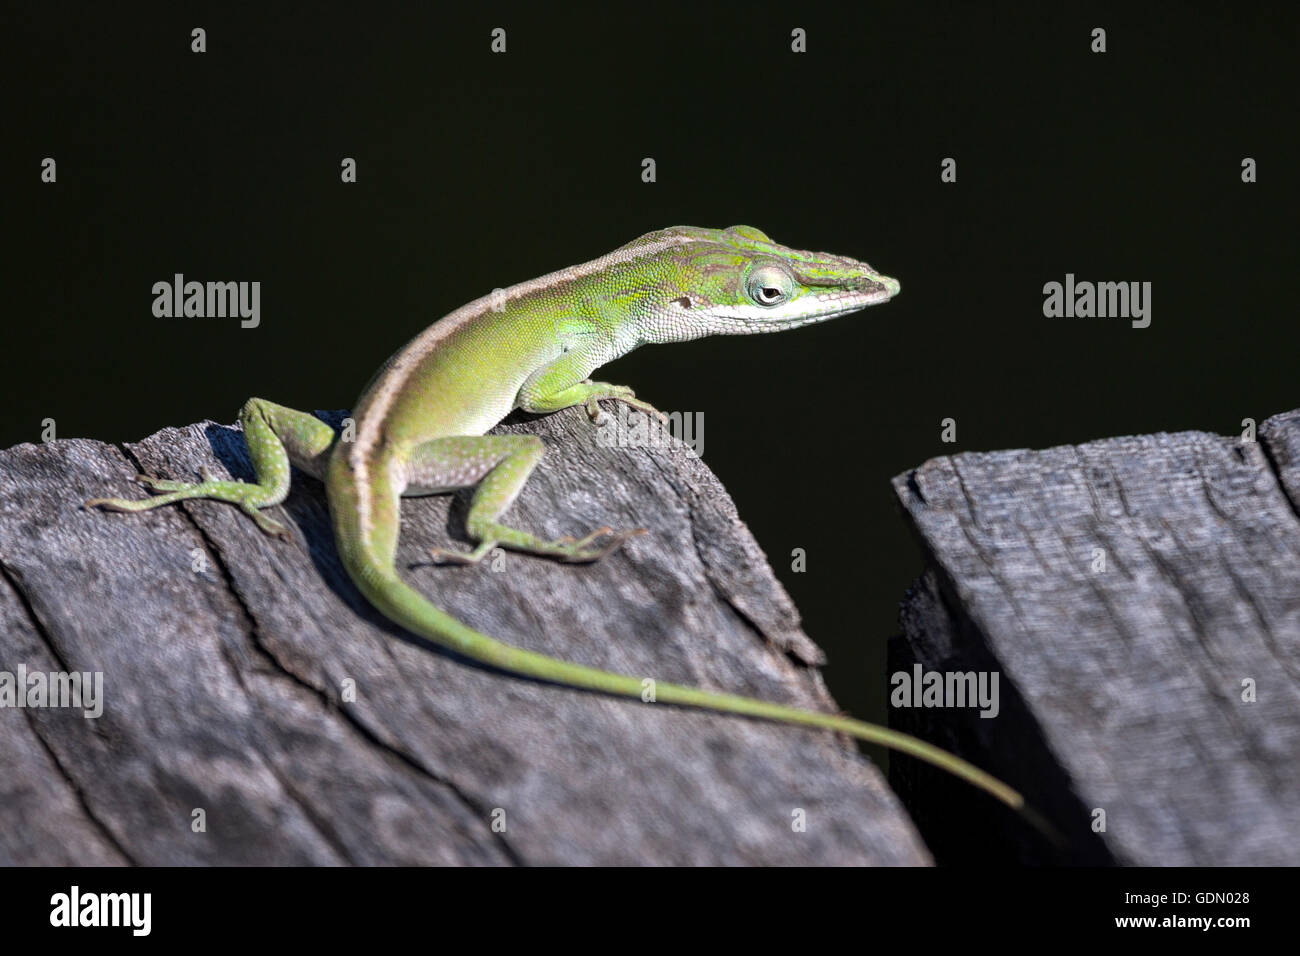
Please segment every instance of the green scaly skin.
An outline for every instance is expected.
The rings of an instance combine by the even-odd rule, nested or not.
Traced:
[[[713,334],[750,334],[791,329],[855,312],[886,301],[899,292],[899,283],[857,260],[781,247],[752,226],[724,230],[680,226],[650,233],[597,260],[550,274],[470,303],[425,330],[387,361],[354,407],[355,439],[346,443],[316,417],[257,398],[247,402],[240,417],[258,480],[251,484],[212,478],[195,485],[140,477],[161,494],[144,500],[96,499],[86,505],[137,512],[187,498],[210,498],[238,504],[267,533],[288,537],[285,527],[261,512],[285,500],[292,465],[325,481],[340,557],[359,589],[385,615],[413,632],[483,664],[553,683],[640,699],[642,678],[595,669],[515,647],[474,630],[435,606],[398,577],[394,563],[401,497],[475,487],[466,528],[479,545],[469,553],[436,552],[437,560],[474,563],[498,546],[579,563],[598,559],[639,531],[598,530],[581,539],[548,541],[498,522],[544,453],[539,437],[485,434],[516,407],[542,414],[582,404],[595,419],[601,399],[660,414],[625,387],[589,380],[593,370],[643,344],[685,341]],[[655,681],[656,700],[839,732],[920,758],[953,774],[1026,813],[1021,794],[974,766],[915,737],[854,719]]]

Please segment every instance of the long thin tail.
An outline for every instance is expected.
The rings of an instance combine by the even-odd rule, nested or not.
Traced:
[[[389,618],[416,633],[473,660],[523,676],[624,697],[641,698],[645,689],[641,678],[580,665],[510,645],[475,630],[439,608],[400,579],[393,570],[368,563],[352,570],[354,579],[368,599]],[[1020,793],[966,761],[910,735],[851,718],[808,711],[739,695],[719,693],[655,680],[653,688],[656,701],[836,731],[916,757],[961,778],[1026,816],[1034,817]]]

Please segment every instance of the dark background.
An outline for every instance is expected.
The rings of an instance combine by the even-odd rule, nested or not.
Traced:
[[[637,4],[586,13],[427,4],[401,13],[377,5],[222,7],[40,4],[4,13],[4,323],[1,446],[39,439],[42,418],[55,418],[59,436],[133,441],[163,426],[211,418],[228,423],[251,394],[304,409],[347,407],[386,356],[430,321],[490,290],[598,256],[644,232],[669,225],[757,225],[781,243],[857,256],[903,281],[903,294],[885,307],[780,337],[723,338],[637,351],[602,372],[665,409],[705,413],[704,457],[726,485],[832,662],[826,674],[842,706],[870,719],[884,713],[884,640],[896,630],[897,603],[922,564],[895,507],[888,479],[930,457],[968,450],[1035,447],[1158,430],[1240,431],[1240,422],[1300,406],[1296,367],[1297,16],[1291,8],[1098,5],[794,4],[779,7]],[[154,319],[151,286],[178,271],[198,280],[261,280],[262,327],[243,331],[236,320]],[[1080,279],[1153,282],[1151,328],[1134,330],[1125,319],[1045,319],[1041,286],[1070,272]],[[492,27],[507,28],[508,54],[488,52]],[[342,157],[357,158],[359,183],[339,183]],[[58,184],[38,181],[43,156],[58,160]],[[1107,29],[1108,53],[1090,53],[1091,28]],[[939,182],[942,158],[958,160],[958,183]],[[192,27],[207,29],[208,53],[190,53]],[[807,29],[808,53],[790,53],[790,30]],[[1240,182],[1244,156],[1257,159],[1259,183]],[[957,444],[939,441],[943,418],[957,419]],[[641,183],[640,161],[656,158],[658,182]],[[790,572],[794,547],[808,550],[807,573]]]

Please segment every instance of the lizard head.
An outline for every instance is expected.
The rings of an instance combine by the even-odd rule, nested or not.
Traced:
[[[651,281],[656,289],[654,308],[641,312],[640,340],[653,343],[688,340],[714,334],[742,334],[783,331],[845,315],[889,300],[900,291],[899,281],[879,273],[865,263],[837,255],[797,250],[777,244],[759,230],[748,226],[734,226],[724,230],[679,226],[646,235],[623,248],[631,249],[644,244],[662,247],[658,258],[665,265]]]

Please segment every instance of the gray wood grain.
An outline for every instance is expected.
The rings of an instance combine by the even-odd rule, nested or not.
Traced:
[[[92,496],[145,494],[129,480],[136,471],[190,480],[203,467],[251,480],[239,430],[210,423],[163,431],[123,450],[84,439],[18,446],[0,454],[0,669],[102,671],[106,705],[98,720],[57,709],[0,709],[0,863],[279,864],[926,864],[930,856],[877,771],[846,742],[822,733],[577,692],[502,675],[455,658],[392,626],[366,605],[338,566],[320,484],[302,475],[277,515],[295,530],[292,544],[269,539],[232,506],[200,500],[136,515],[85,511],[79,503]],[[415,586],[472,626],[529,648],[602,667],[834,711],[815,665],[822,659],[722,486],[684,445],[663,449],[603,447],[580,409],[502,427],[544,436],[549,454],[507,518],[550,538],[608,524],[649,527],[650,533],[594,566],[569,566],[509,553],[493,568],[432,567],[423,557],[430,546],[463,546],[464,495],[406,501],[399,565]],[[797,808],[808,815],[806,833],[791,828]],[[206,813],[206,832],[191,828],[195,808]],[[504,832],[492,829],[494,810],[504,814]]]
[[[891,668],[994,669],[1001,674],[1002,712],[995,719],[900,709],[891,714],[897,724],[955,748],[1021,788],[1066,832],[1070,845],[1060,854],[1024,843],[1020,848],[1041,859],[1148,864],[1300,864],[1300,523],[1295,506],[1300,459],[1300,414],[1291,413],[1266,422],[1259,443],[1198,432],[1124,437],[1038,451],[970,453],[934,459],[894,479],[895,491],[924,548],[930,568],[905,605],[903,638],[891,648]],[[1009,847],[1002,834],[964,832],[944,810],[945,783],[901,759],[891,774],[939,859]],[[1090,829],[1095,809],[1105,810],[1105,833]],[[1254,681],[1257,700],[1243,701],[1243,681]]]

